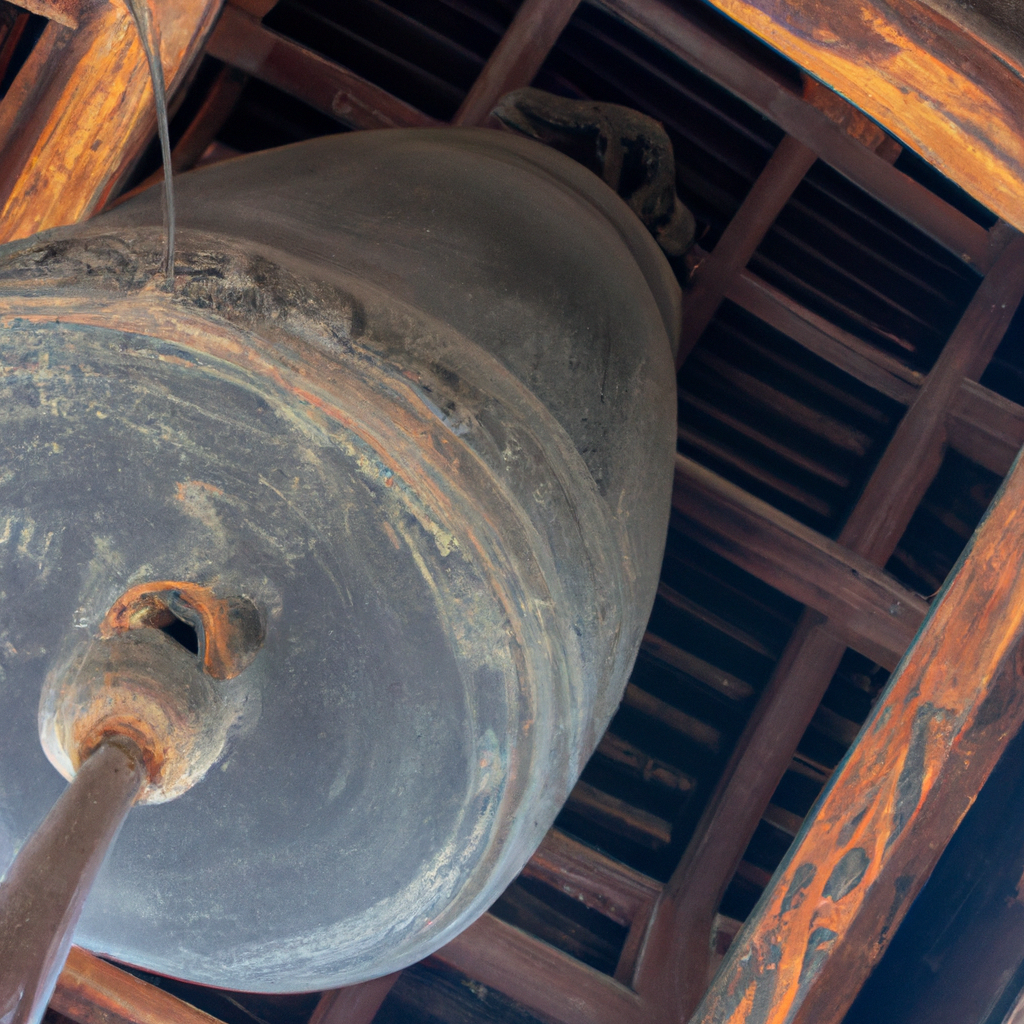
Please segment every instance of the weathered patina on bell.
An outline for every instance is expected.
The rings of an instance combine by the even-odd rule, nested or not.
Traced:
[[[517,874],[555,816],[620,699],[654,596],[669,505],[675,430],[672,349],[678,328],[679,291],[662,253],[622,201],[588,171],[540,145],[492,131],[383,131],[328,138],[232,161],[179,179],[177,289],[163,288],[160,197],[148,194],[88,223],[0,249],[0,871],[65,787],[41,748],[71,666],[92,666],[83,701],[102,698],[108,651],[141,652],[147,630],[186,639],[182,708],[203,699],[220,714],[215,746],[177,799],[133,811],[86,904],[75,941],[136,966],[212,985],[268,991],[323,989],[387,973],[426,956],[476,918]],[[96,717],[95,737],[132,709],[115,701]]]

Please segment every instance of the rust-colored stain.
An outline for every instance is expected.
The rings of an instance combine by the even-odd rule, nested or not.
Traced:
[[[190,582],[165,580],[141,584],[130,589],[116,601],[100,624],[100,637],[109,638],[129,630],[147,627],[160,629],[169,625],[176,617],[169,604],[176,598],[194,610],[201,619],[204,639],[203,669],[211,677],[224,680],[234,678],[252,661],[263,639],[263,626],[253,605],[242,597],[217,597],[210,588]],[[178,483],[179,492],[185,486]]]
[[[222,496],[224,492],[221,488],[207,482],[195,480],[190,480],[175,483],[176,499],[183,502],[188,502],[196,490],[201,490],[211,494]]]

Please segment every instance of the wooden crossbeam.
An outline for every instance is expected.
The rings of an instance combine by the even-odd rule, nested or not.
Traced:
[[[155,129],[155,112],[148,67],[130,11],[122,3],[96,3],[82,9],[79,28],[72,30],[52,20],[45,29],[0,105],[0,241],[14,240],[47,228],[76,222],[101,208],[131,168]],[[161,40],[161,54],[169,93],[173,92],[199,54],[220,7],[220,0],[175,0],[154,7]]]
[[[579,4],[579,0],[523,0],[514,18],[452,119],[452,125],[485,125],[497,101],[507,93],[530,84],[541,67]]]
[[[1001,228],[993,237],[978,224],[894,167],[879,155],[850,136],[785,83],[759,67],[708,28],[662,0],[599,0],[601,5],[735,95],[815,152],[820,158],[940,244],[984,272],[991,267],[1004,240]]]
[[[217,1019],[164,991],[77,947],[72,947],[50,1002],[51,1009],[80,1024],[220,1024]]]
[[[384,1000],[401,975],[400,971],[359,984],[324,992],[310,1017],[309,1024],[371,1024]]]
[[[319,55],[312,50],[269,29],[256,18],[228,4],[208,42],[207,51],[210,55],[304,102],[324,114],[354,128],[364,129],[394,127],[429,127],[439,122],[351,71]]]
[[[950,446],[1000,476],[1005,476],[1024,443],[1024,408],[973,381],[965,380],[950,411],[947,423],[947,433]]]
[[[551,828],[524,870],[523,875],[543,882],[625,927],[629,927],[638,915],[646,912],[660,894],[662,887],[660,883],[580,842],[558,829]]]
[[[683,455],[677,454],[673,509],[677,516],[676,525],[710,549],[758,578],[830,619],[833,627],[852,647],[885,648],[892,664],[902,656],[927,612],[927,603],[880,568]]]
[[[489,914],[485,915],[430,958],[462,972],[506,994],[527,1008],[547,1018],[566,1024],[641,1024],[648,1020],[641,999],[625,985]]]
[[[897,359],[817,315],[748,270],[743,270],[730,279],[725,290],[726,297],[828,362],[883,394],[905,405],[913,401],[925,375],[907,367]]]
[[[765,1024],[829,1024],[840,1021],[1007,744],[1024,720],[1024,692],[1018,683],[1024,651],[1024,560],[1019,511],[1024,501],[1024,466],[1015,467],[968,548],[964,562],[933,611],[897,676],[892,680],[840,771],[834,776],[799,843],[794,847],[732,949],[693,1019],[699,1022]]]

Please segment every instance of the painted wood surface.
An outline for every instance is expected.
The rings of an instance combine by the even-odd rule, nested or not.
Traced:
[[[1024,466],[1017,464],[975,536],[958,569],[845,761],[731,951],[693,1019],[703,1024],[809,1022],[839,1022],[1010,739],[1024,720],[1024,692],[1018,682],[1024,663],[1024,558],[1019,511],[1024,501]]]
[[[814,0],[710,0],[718,8],[855,104],[994,212],[1018,228],[1024,228],[1024,133],[1020,132],[1024,110],[1024,83],[1018,71],[978,40],[929,7],[914,0],[866,0],[828,4]]]
[[[92,2],[83,6],[77,31],[51,21],[0,105],[0,242],[24,237],[41,230],[78,221],[103,207],[155,131],[155,111],[148,67],[129,8],[119,2]],[[176,0],[154,6],[168,93],[180,84],[200,52],[220,8],[220,0]]]

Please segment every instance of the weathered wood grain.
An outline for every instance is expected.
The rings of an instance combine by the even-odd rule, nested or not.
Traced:
[[[974,37],[932,9],[913,0],[861,0],[857,3],[826,4],[816,0],[790,0],[785,4],[764,0],[712,0],[714,5],[858,106],[990,209],[1018,228],[1024,228],[1024,137],[1020,130],[1024,99],[1024,84],[1018,72]]]
[[[437,121],[365,79],[294,41],[267,28],[258,19],[231,5],[227,5],[210,39],[206,50],[210,55],[306,103],[315,109],[353,128],[424,127],[436,125]]]
[[[83,6],[77,31],[51,21],[16,78],[0,109],[0,242],[16,239],[50,227],[76,222],[102,207],[155,131],[155,112],[148,67],[131,14],[122,3],[97,3]],[[176,0],[155,6],[168,94],[180,83],[199,54],[220,7],[220,0]]]
[[[50,1003],[54,1010],[80,1024],[218,1024],[215,1018],[162,990],[77,947],[72,947]]]
[[[664,0],[600,0],[602,5],[736,95],[814,151],[829,164],[942,245],[984,272],[991,266],[999,247],[992,248],[990,233],[833,124],[825,114],[805,101],[797,92],[732,48],[728,42]]]
[[[484,125],[499,99],[508,92],[530,85],[578,5],[580,0],[524,0],[512,21],[463,101],[451,122],[455,125]]]
[[[693,1020],[702,1022],[764,1024],[787,1022],[825,1024],[840,1020],[1008,742],[1024,720],[1024,692],[1018,682],[1024,663],[1024,547],[1021,543],[1019,510],[1024,500],[1024,466],[1014,468],[897,675],[893,678],[840,772],[833,777],[800,841],[794,846],[733,948]]]

